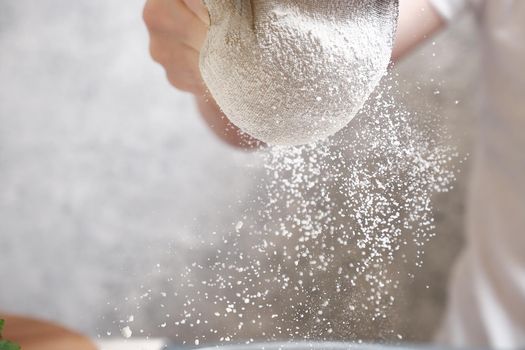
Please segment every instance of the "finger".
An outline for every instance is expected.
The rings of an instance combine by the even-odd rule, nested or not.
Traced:
[[[155,33],[168,32],[173,30],[174,25],[177,21],[175,16],[177,13],[175,5],[179,0],[174,1],[170,0],[148,0],[145,5],[143,11],[143,19],[149,31]]]
[[[198,71],[199,59],[199,52],[184,43],[172,39],[168,37],[160,36],[151,37],[150,44],[150,51],[152,58],[163,66],[174,65],[186,68],[193,71]]]
[[[204,3],[203,0],[183,0],[184,4],[204,23],[208,26],[209,26],[210,22],[209,14],[207,8]]]
[[[178,0],[175,7],[180,15],[178,19],[180,22],[179,32],[181,41],[199,51],[203,46],[207,36],[209,18],[207,9],[202,2],[202,0]],[[202,20],[200,16],[204,17],[204,21]]]
[[[205,84],[200,80],[196,79],[192,73],[185,70],[180,70],[175,68],[173,69],[166,70],[166,77],[170,84],[179,90],[190,92],[194,94],[203,94],[206,89]]]
[[[190,91],[188,86],[201,88],[204,84],[200,73],[199,62],[199,53],[183,44],[156,38],[151,41],[150,46],[152,58],[163,66],[168,76],[170,83],[178,88],[186,91]]]
[[[207,36],[207,26],[195,15],[188,8],[181,0],[150,0],[146,5],[144,11],[144,19],[147,25],[151,38],[160,37],[165,37],[171,40],[182,42],[196,50],[200,50]]]

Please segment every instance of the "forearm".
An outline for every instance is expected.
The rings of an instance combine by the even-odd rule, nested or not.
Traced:
[[[202,117],[210,129],[223,141],[232,146],[245,149],[252,149],[261,147],[263,143],[251,137],[243,132],[228,120],[228,119],[222,112],[219,107],[212,98],[206,95],[200,94],[196,96],[196,102]]]
[[[443,19],[434,8],[429,0],[399,0],[400,9],[397,32],[392,55],[392,60],[396,62],[412,51],[417,46],[441,29],[445,23]]]

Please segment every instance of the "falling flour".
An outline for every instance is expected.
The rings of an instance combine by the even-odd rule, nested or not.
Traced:
[[[398,0],[341,0],[319,1],[289,0],[205,0],[210,13],[211,24],[207,39],[201,52],[200,67],[203,78],[212,96],[229,119],[244,132],[271,145],[300,145],[324,139],[345,127],[361,108],[386,72],[390,59],[398,12]]]
[[[272,147],[262,151],[262,175],[252,196],[244,202],[247,210],[226,228],[202,235],[190,251],[187,246],[174,245],[171,260],[162,262],[162,266],[171,266],[160,291],[146,285],[124,303],[139,310],[148,310],[144,320],[135,318],[134,328],[147,328],[149,336],[171,336],[176,343],[190,345],[223,342],[251,342],[255,340],[358,340],[382,324],[385,331],[376,337],[398,340],[400,336],[388,322],[402,276],[421,264],[425,244],[434,234],[431,197],[435,193],[449,190],[456,172],[450,161],[458,156],[431,115],[407,111],[390,93],[397,88],[394,82],[386,78],[349,128],[328,141],[296,147]],[[133,311],[122,309],[125,316]],[[154,268],[157,280],[159,268]]]

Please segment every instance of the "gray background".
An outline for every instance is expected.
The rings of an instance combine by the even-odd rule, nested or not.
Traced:
[[[176,91],[169,86],[161,69],[149,59],[146,33],[141,17],[143,1],[135,0],[44,0],[0,0],[0,311],[28,314],[58,321],[92,335],[105,334],[120,313],[113,308],[126,297],[139,294],[145,289],[158,287],[183,264],[188,253],[185,248],[196,240],[197,233],[208,232],[233,223],[243,208],[238,199],[249,195],[254,185],[254,174],[261,173],[259,156],[236,151],[220,143],[198,118],[191,96]],[[409,108],[437,111],[453,132],[453,141],[464,156],[469,152],[474,120],[472,93],[477,66],[471,20],[466,18],[396,67],[402,90],[413,91],[405,101]],[[437,237],[428,245],[423,268],[416,270],[415,278],[400,281],[403,293],[388,325],[409,340],[428,340],[439,322],[446,296],[445,289],[450,266],[461,245],[463,202],[468,170],[467,160],[452,192],[436,196]],[[133,314],[146,333],[170,336],[170,329],[159,330],[156,311],[144,308]],[[364,329],[359,336],[376,340],[382,333],[379,328]]]

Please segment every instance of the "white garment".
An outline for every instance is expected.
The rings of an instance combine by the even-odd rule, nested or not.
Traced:
[[[439,12],[449,19],[468,9],[475,11],[481,40],[483,60],[480,107],[480,134],[478,138],[468,200],[467,233],[467,246],[460,259],[452,278],[449,294],[449,303],[443,326],[438,338],[442,342],[458,346],[485,346],[508,349],[525,349],[525,112],[525,0],[432,0]],[[463,64],[468,64],[469,55],[462,57]]]

